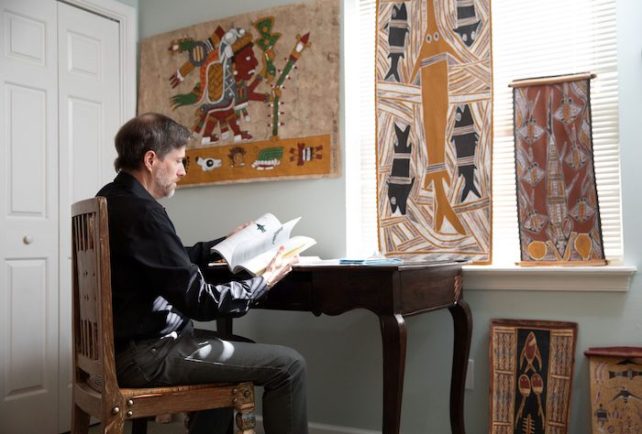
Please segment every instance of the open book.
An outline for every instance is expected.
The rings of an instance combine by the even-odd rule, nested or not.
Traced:
[[[231,271],[236,273],[244,269],[253,275],[261,275],[269,263],[273,259],[282,244],[285,248],[285,256],[292,256],[297,255],[317,243],[314,239],[304,236],[298,236],[290,237],[292,229],[300,219],[300,217],[282,224],[274,215],[267,213],[257,219],[241,230],[212,247],[212,251],[220,254],[228,264]]]

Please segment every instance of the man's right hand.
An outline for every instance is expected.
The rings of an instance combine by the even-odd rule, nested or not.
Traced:
[[[281,246],[274,257],[267,266],[262,276],[266,281],[268,288],[272,287],[292,270],[292,265],[298,262],[298,255],[294,256],[284,256],[285,250],[283,246]]]

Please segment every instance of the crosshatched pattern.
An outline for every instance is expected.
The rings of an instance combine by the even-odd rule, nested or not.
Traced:
[[[425,255],[432,259],[467,258],[480,262],[489,262],[491,253],[491,133],[492,119],[490,19],[490,4],[486,0],[442,2],[431,0],[415,0],[406,2],[379,1],[377,9],[376,93],[377,125],[377,182],[379,241],[381,252],[392,255]]]

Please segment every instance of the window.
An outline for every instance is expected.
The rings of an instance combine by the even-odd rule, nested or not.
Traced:
[[[592,72],[598,75],[591,83],[594,156],[605,252],[611,264],[620,264],[623,258],[622,240],[618,119],[618,97],[615,7],[615,0],[539,0],[492,0],[493,36],[494,129],[493,146],[493,267],[512,267],[519,259],[519,238],[516,212],[512,104],[512,90],[507,86],[513,79],[582,72]],[[375,0],[354,0],[346,9],[345,37],[347,41],[346,62],[346,169],[348,196],[348,254],[369,254],[377,248],[376,217],[374,72]]]

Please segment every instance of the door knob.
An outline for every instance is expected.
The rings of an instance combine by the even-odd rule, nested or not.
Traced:
[[[25,245],[28,245],[32,243],[33,241],[33,237],[29,235],[25,235],[22,240]]]

